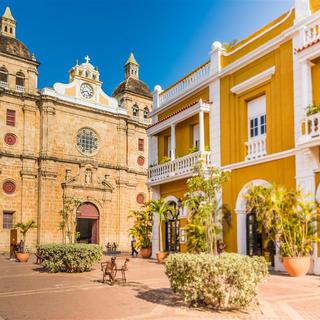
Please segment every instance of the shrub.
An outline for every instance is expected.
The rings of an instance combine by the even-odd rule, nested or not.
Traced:
[[[101,260],[102,254],[102,247],[98,245],[90,244],[48,244],[38,246],[38,253],[43,259],[42,265],[51,272],[80,272],[89,271],[93,265]]]
[[[240,309],[249,305],[252,301],[256,300],[258,284],[265,278],[268,272],[267,263],[263,257],[252,257],[229,253],[225,253],[216,256],[202,253],[198,255],[186,253],[188,254],[174,254],[169,256],[166,261],[166,273],[170,281],[173,291],[182,295],[185,302],[192,306],[206,305],[214,308],[223,309],[235,308]]]

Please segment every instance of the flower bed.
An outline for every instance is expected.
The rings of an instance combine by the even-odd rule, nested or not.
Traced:
[[[266,276],[268,272],[267,263],[263,257],[252,257],[229,253],[224,253],[216,256],[207,254],[173,254],[168,257],[166,263],[166,273],[170,281],[173,291],[182,295],[186,303],[192,306],[204,305],[219,309],[227,309],[232,308],[241,309],[246,307],[256,299],[258,286]]]
[[[42,266],[47,269],[51,272],[79,272],[90,271],[93,265],[101,260],[102,255],[103,251],[101,246],[92,244],[49,244],[38,246],[38,253],[43,259]]]

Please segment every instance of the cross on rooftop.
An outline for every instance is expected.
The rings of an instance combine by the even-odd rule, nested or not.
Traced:
[[[87,63],[88,64],[91,59],[90,59],[88,55],[85,57],[86,64]]]

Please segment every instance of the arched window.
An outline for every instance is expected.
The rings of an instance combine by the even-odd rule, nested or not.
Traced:
[[[19,71],[18,73],[17,71],[16,78],[16,90],[19,91],[24,91],[25,81],[25,77],[23,73]]]
[[[5,87],[9,86],[8,85],[8,72],[6,68],[5,67],[1,67],[0,70],[0,86]]]
[[[149,110],[146,106],[144,109],[144,119],[147,120],[148,118]]]
[[[4,27],[5,32],[9,31],[8,30],[7,26]]]
[[[132,112],[134,117],[138,117],[139,115],[139,108],[137,104],[135,104],[132,109]]]
[[[13,33],[13,29],[11,27],[10,29],[10,33],[12,34]]]

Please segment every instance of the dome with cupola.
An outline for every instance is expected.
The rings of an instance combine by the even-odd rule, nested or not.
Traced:
[[[124,67],[125,71],[125,80],[120,83],[113,92],[112,97],[116,97],[121,94],[126,92],[144,96],[148,98],[152,98],[152,94],[147,84],[140,80],[139,79],[139,65],[134,57],[133,53],[131,53]]]

